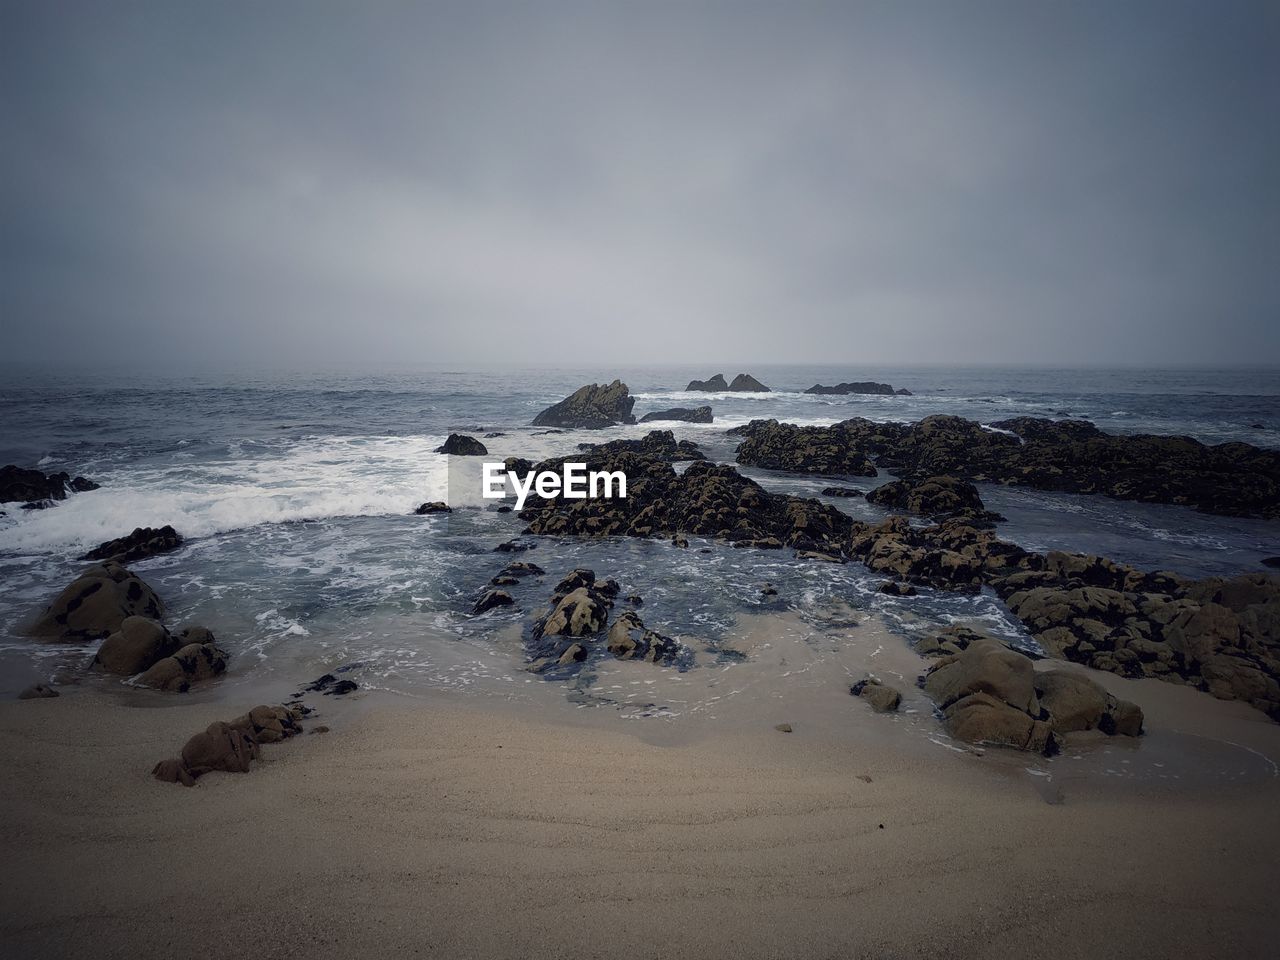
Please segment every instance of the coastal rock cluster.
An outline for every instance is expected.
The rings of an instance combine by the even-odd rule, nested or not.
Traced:
[[[953,737],[972,743],[995,744],[1050,755],[1058,751],[1061,736],[1069,733],[1096,729],[1111,735],[1139,736],[1143,722],[1142,711],[1135,704],[1115,698],[1087,677],[1061,670],[1035,672],[1031,658],[994,639],[963,630],[943,641],[956,652],[942,654],[922,678],[923,688],[942,712],[945,727]]]
[[[730,382],[726,382],[724,375],[719,373],[706,380],[693,380],[686,386],[686,391],[708,392],[771,392],[769,388],[754,377],[745,373],[740,373]]]
[[[302,733],[300,722],[307,708],[298,706],[292,707],[260,705],[230,721],[217,721],[187,740],[178,757],[161,761],[152,769],[152,775],[158,780],[192,786],[199,777],[211,772],[247,773],[252,761],[260,758],[260,745],[279,742]]]
[[[738,463],[771,469],[872,476],[877,466],[905,477],[947,476],[1076,493],[1099,493],[1119,499],[1188,505],[1212,514],[1280,519],[1280,452],[1237,442],[1209,446],[1187,437],[1108,435],[1089,422],[1022,417],[998,422],[990,428],[956,416],[934,415],[913,424],[878,423],[857,417],[828,427],[798,426],[760,419],[729,432],[744,438],[737,451]]]
[[[98,489],[100,485],[81,476],[72,477],[64,472],[47,475],[38,470],[22,468],[12,464],[0,467],[0,503],[21,502],[24,509],[38,509],[51,505],[55,502],[65,500],[69,493],[85,492]]]
[[[580,443],[577,449],[604,458],[617,454],[631,454],[668,463],[707,459],[695,443],[687,440],[676,441],[672,430],[651,430],[645,437],[637,439],[619,439],[600,444]],[[559,471],[564,461],[575,458],[564,458],[547,461],[539,465],[554,464],[554,469]]]
[[[816,384],[803,392],[812,395],[889,395],[912,396],[911,392],[903,388],[895,390],[892,386],[886,383],[869,381],[865,382],[844,382],[831,386]]]
[[[946,476],[932,476],[917,480],[898,480],[879,486],[865,495],[868,502],[889,509],[904,510],[912,514],[938,519],[961,517],[976,526],[989,526],[1005,519],[1001,515],[987,510],[975,486],[968,481]]]
[[[159,528],[136,528],[130,534],[105,542],[82,556],[81,560],[96,561],[112,561],[123,564],[133,562],[177,549],[182,545],[183,539],[170,524]]]
[[[88,568],[58,595],[29,629],[35,637],[54,642],[84,642],[103,639],[89,666],[96,671],[127,677],[137,676],[139,684],[170,692],[186,692],[195,683],[212,678],[226,671],[227,654],[217,646],[213,634],[204,627],[189,625],[174,636],[163,626],[164,604],[147,583],[116,561],[108,561]]]
[[[585,385],[566,398],[541,412],[532,420],[532,425],[560,428],[598,429],[620,424],[631,424],[636,422],[631,412],[635,401],[630,395],[627,385],[616,379],[607,385],[593,384]]]

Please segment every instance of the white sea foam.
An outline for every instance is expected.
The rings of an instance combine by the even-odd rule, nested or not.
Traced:
[[[447,498],[447,457],[432,452],[444,438],[433,437],[346,437],[306,438],[246,449],[246,444],[230,444],[225,456],[194,462],[179,459],[97,475],[101,489],[71,496],[54,507],[40,511],[13,511],[0,521],[0,551],[83,549],[125,534],[138,527],[171,524],[185,536],[200,537],[261,524],[331,517],[404,514],[424,500]]]

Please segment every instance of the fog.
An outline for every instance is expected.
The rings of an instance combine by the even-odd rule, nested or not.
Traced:
[[[1260,3],[1110,3],[358,4],[4,3],[0,10],[0,313],[6,359],[29,364],[329,364],[341,362],[704,362],[713,370],[748,362],[1160,364],[1280,362],[1280,5]]]

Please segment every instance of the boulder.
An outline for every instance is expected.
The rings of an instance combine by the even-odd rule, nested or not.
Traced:
[[[607,609],[601,600],[585,587],[580,587],[571,591],[560,600],[552,611],[541,623],[538,633],[542,636],[568,636],[577,637],[598,633],[604,626],[607,619]]]
[[[712,407],[707,405],[694,408],[673,408],[649,412],[640,418],[640,423],[655,421],[679,421],[697,423],[713,423]]]
[[[179,641],[170,635],[159,621],[141,616],[130,616],[123,620],[118,630],[107,637],[100,646],[92,662],[95,669],[122,676],[133,676],[147,670],[158,661],[171,655],[179,650]]]
[[[989,694],[978,692],[966,696],[954,702],[945,712],[947,730],[953,737],[970,743],[1008,746],[1021,750],[1049,755],[1057,751],[1057,740],[1048,722],[1035,719],[1026,713]]]
[[[183,630],[178,636],[179,649],[173,654],[158,660],[138,678],[138,684],[169,692],[186,693],[194,684],[211,679],[225,672],[228,661],[228,654],[216,645],[212,632],[203,627],[191,626]]]
[[[438,513],[448,513],[452,512],[452,508],[442,501],[434,501],[432,502],[426,502],[422,504],[414,510],[414,515],[428,515]]]
[[[514,599],[509,593],[500,589],[491,589],[484,593],[473,607],[473,614],[480,614],[497,607],[510,606],[514,604]],[[512,583],[516,582],[515,578],[510,578]]]
[[[164,614],[163,604],[147,584],[120,564],[112,560],[88,568],[59,594],[31,627],[31,634],[44,639],[81,642],[106,637],[119,630],[126,617],[137,616],[159,620]]]
[[[0,467],[0,503],[60,501],[65,499],[68,491],[81,492],[97,489],[99,485],[82,477],[71,478],[66,472],[47,475],[38,470],[21,468],[13,464]]]
[[[680,644],[671,638],[646,628],[639,615],[633,610],[628,610],[619,615],[609,629],[607,640],[607,650],[618,659],[640,659],[654,663],[670,663],[680,654]]]
[[[111,560],[121,563],[129,563],[174,550],[182,545],[183,539],[170,524],[159,528],[135,528],[133,532],[125,536],[105,542],[84,555],[79,559],[94,561]]]
[[[1034,668],[1030,659],[993,639],[984,638],[971,642],[962,653],[940,660],[926,676],[925,690],[945,712],[951,705],[968,696],[979,693],[988,695],[1030,716],[1039,716],[1040,710],[1033,683]]]
[[[894,688],[885,684],[870,675],[850,687],[850,694],[859,698],[870,704],[876,713],[896,712],[901,702],[901,694]]]
[[[443,445],[435,449],[435,452],[445,454],[457,456],[484,456],[488,454],[488,450],[479,440],[463,434],[451,433]]]
[[[1055,733],[1062,734],[1079,731],[1099,729],[1106,733],[1136,736],[1141,732],[1143,718],[1141,709],[1131,702],[1118,700],[1099,685],[1087,677],[1064,670],[1053,670],[1035,673],[1035,686],[1041,707],[1049,714],[1049,722]]]
[[[607,385],[592,384],[584,386],[565,399],[538,414],[532,422],[534,426],[543,426],[567,428],[597,429],[620,424],[634,424],[635,419],[631,412],[635,399],[630,397],[627,385],[618,379]]]
[[[41,683],[29,687],[20,692],[17,699],[22,700],[55,698],[60,696],[59,692],[46,684]]]
[[[730,388],[723,374],[717,374],[706,380],[692,380],[686,388],[686,391],[709,392],[727,392]]]

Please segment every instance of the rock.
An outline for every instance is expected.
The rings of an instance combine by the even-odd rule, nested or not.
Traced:
[[[419,506],[413,511],[415,515],[426,515],[438,513],[449,513],[453,511],[444,501],[436,501],[432,502],[425,502]]]
[[[522,552],[535,549],[538,544],[517,539],[513,539],[508,541],[501,543],[494,548],[494,552],[502,552],[507,553]]]
[[[534,426],[593,429],[636,422],[631,412],[634,402],[626,385],[618,379],[607,385],[592,384],[582,387],[564,400],[538,414],[532,422]]]
[[[60,696],[60,692],[45,684],[41,683],[29,687],[23,690],[18,696],[18,700],[23,700],[53,698]]]
[[[672,537],[671,542],[672,546],[679,548],[683,548],[687,549],[689,546],[689,542],[686,537],[677,534]]]
[[[628,610],[617,617],[608,632],[607,650],[618,659],[640,659],[655,663],[670,663],[680,654],[680,644],[673,639],[645,627],[639,615],[633,610]]]
[[[129,535],[105,542],[79,559],[92,561],[111,560],[121,563],[128,563],[174,550],[182,545],[183,539],[172,526],[167,525],[160,528],[137,528]]]
[[[143,672],[162,659],[178,651],[178,641],[156,620],[139,616],[129,616],[122,621],[119,629],[107,637],[99,648],[92,662],[93,667],[106,672],[123,676],[132,676]]]
[[[342,696],[355,691],[358,689],[358,684],[354,681],[347,679],[343,679],[335,683],[327,690],[323,691],[323,695]]]
[[[586,647],[579,643],[573,643],[567,647],[557,660],[558,665],[564,666],[585,660],[587,656],[587,651]]]
[[[490,589],[476,603],[473,608],[473,614],[481,614],[491,609],[498,607],[512,606],[515,602],[512,596],[504,590],[498,589]],[[508,578],[513,582],[518,582],[513,578]]]
[[[971,522],[985,524],[1005,518],[986,510],[975,486],[967,481],[945,476],[935,476],[919,480],[898,480],[880,486],[866,494],[866,501],[886,508],[906,510],[911,513],[936,518],[964,516]]]
[[[533,562],[518,561],[509,564],[500,571],[500,575],[515,578],[521,578],[529,576],[541,576],[545,574],[545,570]]]
[[[187,693],[193,684],[211,679],[225,672],[229,656],[215,644],[213,634],[205,628],[192,626],[184,629],[178,636],[179,649],[173,654],[157,661],[138,678],[138,684],[170,692]]]
[[[1088,677],[1062,670],[1036,672],[1035,685],[1042,709],[1048,712],[1050,727],[1058,734],[1097,729],[1109,734],[1138,736],[1142,728],[1143,717],[1141,709],[1135,704],[1117,699]]]
[[[672,430],[652,430],[642,439],[619,439],[600,444],[579,444],[579,450],[592,454],[593,458],[606,459],[618,454],[631,454],[667,463],[707,459],[695,444],[687,440],[676,441]]]
[[[833,486],[824,488],[821,492],[821,495],[825,496],[843,498],[855,498],[864,496],[863,492],[854,488]]]
[[[1280,556],[1265,557],[1261,562],[1263,565],[1272,568],[1280,568]]]
[[[160,620],[164,612],[163,604],[147,584],[120,564],[108,561],[88,568],[57,597],[31,627],[31,634],[49,640],[84,641],[102,638],[116,632],[127,617],[140,616]]]
[[[927,675],[924,689],[944,711],[959,700],[976,693],[986,694],[1030,716],[1038,716],[1040,711],[1033,683],[1033,666],[1030,659],[993,639],[984,638],[971,642],[963,652],[944,659],[935,664]]]
[[[66,472],[47,475],[38,470],[20,468],[15,465],[0,466],[0,503],[58,501],[65,500],[69,488],[73,493],[97,489],[99,485],[82,477],[71,478]]]
[[[869,382],[845,382],[830,386],[824,386],[818,383],[803,392],[807,394],[820,395],[848,395],[852,394],[871,395],[898,395],[911,396],[910,392],[904,389],[896,391],[887,383]]]
[[[539,636],[567,636],[578,637],[599,632],[603,628],[607,618],[607,609],[598,597],[594,596],[586,587],[579,587],[566,594],[542,622],[538,630]]]
[[[694,408],[674,408],[649,412],[640,418],[640,423],[655,421],[679,421],[697,423],[713,423],[712,406],[706,405]]]
[[[778,592],[776,588],[771,583],[767,583],[762,585],[759,592],[763,596],[770,597],[777,596]]]
[[[479,440],[463,434],[451,433],[443,445],[435,449],[436,453],[458,456],[484,456],[488,454],[488,450]]]
[[[686,388],[686,391],[711,392],[727,392],[730,388],[723,374],[717,374],[705,381],[695,380],[691,381]]]
[[[1026,751],[1050,755],[1057,751],[1057,741],[1049,724],[1036,719],[997,698],[985,693],[973,693],[955,702],[946,712],[945,725],[952,736],[969,743],[1003,745]]]
[[[877,592],[887,595],[902,597],[911,597],[917,595],[917,591],[912,585],[895,581],[885,581],[878,586]]]
[[[769,388],[752,376],[744,373],[739,373],[728,386],[729,391],[740,392],[771,392]]]
[[[850,687],[850,694],[868,702],[876,713],[896,712],[901,702],[901,696],[898,690],[884,684],[874,677],[868,676]]]
[[[738,447],[736,457],[739,463],[769,469],[832,475],[873,477],[877,475],[876,466],[865,452],[832,428],[814,427],[800,427],[771,420],[763,421],[756,420],[742,428],[734,428],[746,437]]]
[[[791,724],[786,722],[775,725],[774,729],[779,732],[787,734],[794,732]]]

